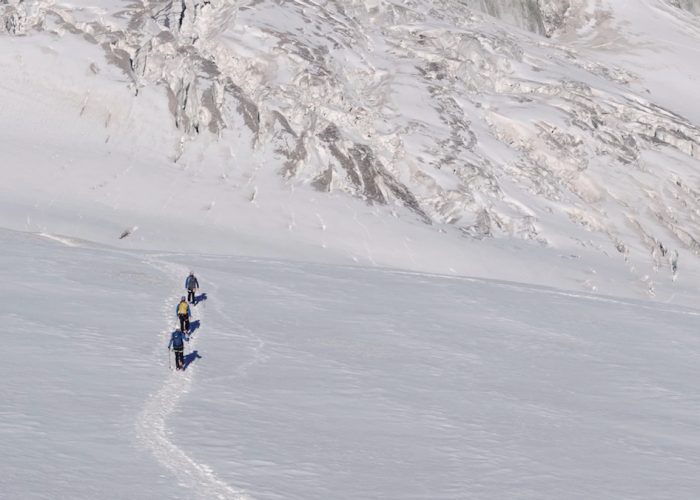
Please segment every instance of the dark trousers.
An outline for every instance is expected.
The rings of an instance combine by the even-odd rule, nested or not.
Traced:
[[[175,360],[176,368],[179,369],[183,369],[184,367],[184,347],[179,347],[181,348],[174,348],[173,350],[175,354]]]
[[[185,314],[179,314],[178,316],[180,323],[180,328],[183,333],[187,332],[189,330],[190,324],[188,316]]]
[[[195,291],[192,289],[188,289],[188,293],[187,298],[188,302],[192,303],[193,305],[195,302]]]

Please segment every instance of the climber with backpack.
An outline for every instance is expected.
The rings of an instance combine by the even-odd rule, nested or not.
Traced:
[[[184,342],[189,340],[182,330],[177,330],[172,333],[170,341],[168,347],[168,349],[173,351],[175,355],[175,361],[176,369],[180,370],[184,369]]]
[[[196,305],[196,291],[199,287],[198,281],[193,272],[190,272],[188,277],[186,279],[185,283],[185,287],[187,290],[188,295],[187,296],[188,301],[194,305]]]
[[[178,317],[180,324],[180,328],[181,332],[185,333],[189,332],[190,324],[189,318],[190,320],[191,313],[189,305],[185,296],[182,296],[181,300],[176,307],[176,313]]]

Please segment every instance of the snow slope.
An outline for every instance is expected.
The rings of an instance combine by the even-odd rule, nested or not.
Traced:
[[[676,298],[695,285],[698,270],[697,181],[700,110],[695,97],[700,26],[692,2],[642,0],[569,1],[511,0],[495,10],[482,1],[248,1],[120,3],[107,1],[70,3],[8,0],[0,8],[0,51],[2,123],[0,224],[13,229],[71,235],[112,245],[127,231],[120,247],[180,249],[384,266],[541,283],[547,269],[560,268],[557,279],[547,278],[542,284],[637,297]],[[528,271],[500,265],[504,255],[522,259],[520,248],[539,255]],[[505,22],[518,20],[544,37],[515,29]],[[195,242],[170,228],[177,224],[199,235]],[[576,256],[563,265],[559,255]]]
[[[0,313],[5,361],[0,397],[0,497],[15,500],[50,498],[357,499],[567,498],[694,499],[700,495],[699,361],[698,258],[700,106],[696,96],[700,23],[696,0],[510,0],[499,3],[449,0],[240,0],[124,2],[116,0],[0,0],[0,281],[6,285]],[[186,372],[169,372],[166,346],[184,279],[190,268],[198,274],[207,298],[196,306]]]
[[[6,289],[0,316],[3,327],[4,379],[0,390],[1,496],[8,499],[47,498],[128,498],[136,492],[158,491],[163,498],[177,498],[178,487],[137,440],[134,430],[137,417],[149,393],[162,385],[163,363],[153,363],[158,358],[165,358],[165,344],[155,339],[167,328],[164,305],[169,289],[155,269],[123,253],[98,250],[93,246],[69,239],[58,241],[2,231],[2,280],[13,285]]]
[[[698,312],[688,309],[517,284],[395,271],[261,259],[116,251],[73,240],[57,240],[3,231],[0,279],[14,283],[3,313],[5,359],[0,426],[0,488],[7,499],[62,498],[253,498],[258,499],[461,498],[598,498],[693,499],[699,494],[700,434],[696,416],[700,410]],[[184,276],[190,266],[197,271],[207,298],[195,307],[196,328],[186,351],[189,364],[185,373],[169,372],[165,350]]]

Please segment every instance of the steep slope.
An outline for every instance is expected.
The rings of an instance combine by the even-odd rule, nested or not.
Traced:
[[[519,27],[538,34],[550,37],[568,27],[578,28],[585,19],[589,0],[510,0],[495,2],[486,0],[463,0],[464,4],[470,7]]]
[[[674,6],[679,8],[684,9],[697,14],[700,14],[700,1],[696,0],[669,0],[669,3]]]
[[[649,293],[672,285],[680,270],[697,271],[699,201],[696,174],[700,152],[700,108],[689,100],[693,90],[687,79],[699,76],[687,64],[697,56],[700,20],[662,0],[589,2],[510,1],[493,8],[490,2],[293,1],[220,1],[103,5],[8,1],[2,11],[4,29],[2,66],[10,75],[28,49],[18,37],[43,42],[46,52],[31,55],[38,64],[64,64],[65,59],[90,54],[75,64],[74,76],[90,80],[63,87],[72,94],[74,119],[92,113],[89,136],[99,119],[104,125],[101,165],[120,151],[150,182],[129,200],[131,227],[164,227],[148,217],[183,219],[197,227],[203,224],[167,201],[176,196],[155,180],[168,178],[168,161],[190,171],[185,181],[177,171],[167,189],[191,189],[206,217],[203,231],[234,231],[238,240],[255,240],[286,228],[300,244],[326,248],[370,262],[411,267],[410,260],[376,248],[402,248],[406,234],[440,248],[453,248],[450,265],[430,264],[432,253],[421,249],[415,266],[439,271],[476,272],[455,263],[473,255],[471,239],[523,240],[549,254],[598,255],[624,270]],[[6,83],[6,90],[22,93],[38,85],[31,71]],[[4,223],[15,228],[24,223],[37,199],[32,196]],[[9,174],[17,185],[42,188],[34,172]],[[547,38],[516,31],[474,9],[512,21]],[[272,201],[252,217],[243,200],[260,204],[266,193]],[[675,65],[686,79],[659,76],[659,68]],[[12,128],[32,121],[17,109]],[[268,236],[267,246],[286,246],[284,238]],[[331,219],[339,234],[318,236],[328,227]],[[386,229],[366,231],[376,217]],[[100,196],[114,197],[116,188],[107,186]],[[42,91],[51,103],[57,93]],[[370,205],[348,201],[348,195]],[[356,234],[341,235],[350,226]]]

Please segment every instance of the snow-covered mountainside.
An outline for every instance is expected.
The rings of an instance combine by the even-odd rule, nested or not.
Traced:
[[[286,500],[434,499],[700,499],[700,338],[697,334],[700,269],[700,99],[700,9],[698,0],[148,0],[0,0],[0,321],[4,359],[0,399],[0,498],[11,500],[70,498]],[[201,280],[182,372],[173,370],[168,341],[177,327],[174,311],[190,269]]]
[[[0,394],[0,495],[4,500],[75,499],[319,500],[398,499],[490,499],[584,500],[601,498],[694,500],[700,494],[699,363],[698,311],[653,302],[616,299],[529,285],[386,270],[222,256],[200,256],[116,250],[75,240],[0,231],[0,279],[15,284],[0,308],[5,356]],[[168,371],[167,341],[175,322],[173,313],[189,266],[196,268],[206,298],[193,307],[193,333],[186,347],[186,371]]]
[[[135,233],[119,245],[189,248],[190,243],[167,238],[169,224],[189,225],[199,236],[197,249],[271,255],[294,253],[310,259],[352,259],[356,262],[542,282],[618,293],[674,295],[678,276],[694,277],[698,269],[700,196],[696,173],[700,163],[700,102],[695,96],[700,70],[693,62],[700,56],[700,22],[696,1],[549,0],[316,1],[164,1],[132,3],[102,0],[71,3],[5,0],[0,5],[0,68],[2,72],[2,172],[3,225],[16,229],[64,233],[113,244],[122,233]],[[485,270],[478,255],[492,255],[495,268],[503,253],[518,255],[518,247],[541,253],[543,265],[516,272]],[[627,276],[622,292],[604,283],[612,268]],[[566,283],[549,282],[541,270],[557,266]]]

